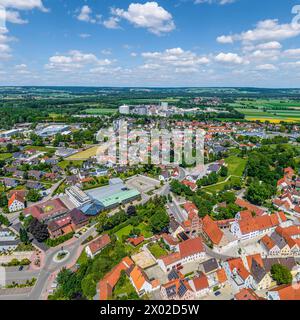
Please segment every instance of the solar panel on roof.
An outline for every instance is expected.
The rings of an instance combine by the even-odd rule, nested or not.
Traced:
[[[182,281],[179,287],[178,292],[178,293],[181,298],[187,291],[187,289],[183,282]]]
[[[179,276],[177,272],[175,272],[177,271],[173,269],[168,275],[168,277],[169,281],[174,280],[179,278]]]

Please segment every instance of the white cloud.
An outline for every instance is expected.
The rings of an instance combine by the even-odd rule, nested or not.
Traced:
[[[24,24],[28,23],[28,21],[21,18],[21,17],[18,11],[9,10],[5,10],[5,11],[0,10],[0,22],[2,19],[8,22],[16,24]]]
[[[77,14],[77,18],[79,21],[88,22],[94,24],[100,21],[101,17],[100,15],[96,15],[93,17],[92,13],[93,13],[91,8],[87,5],[84,5],[81,9],[78,15]]]
[[[207,57],[203,56],[199,56],[191,51],[186,51],[181,48],[171,48],[173,49],[168,49],[162,52],[148,52],[142,53],[142,57],[146,59],[149,66],[155,64],[163,66],[170,66],[180,68],[194,68],[204,64],[207,64],[211,61]]]
[[[109,19],[103,21],[103,24],[106,28],[111,29],[118,29],[120,28],[119,23],[120,19],[117,17],[112,17],[108,18]]]
[[[19,10],[27,10],[38,9],[44,11],[48,11],[44,6],[42,0],[0,0],[0,5],[6,8],[13,8]]]
[[[56,70],[60,71],[69,72],[89,66],[108,66],[112,64],[112,61],[108,59],[98,59],[95,54],[89,53],[84,53],[78,50],[72,50],[66,55],[56,55],[49,58],[49,63],[45,65],[45,68],[49,70]]]
[[[201,4],[205,3],[212,4],[216,3],[221,5],[230,4],[235,2],[238,0],[195,0],[194,3],[197,4]]]
[[[112,27],[116,28],[118,24],[119,20],[114,20],[115,18],[122,19],[126,20],[138,28],[146,28],[150,32],[159,35],[173,31],[175,28],[175,24],[172,15],[167,11],[163,7],[159,6],[157,2],[146,2],[145,4],[135,3],[130,4],[127,10],[121,9],[120,8],[112,9],[112,13],[113,17],[110,18],[106,24],[107,27]]]
[[[296,26],[293,24],[279,24],[277,19],[269,19],[262,21],[258,22],[255,28],[247,31],[240,34],[228,35],[223,35],[218,37],[217,40],[220,43],[232,43],[236,41],[250,42],[261,41],[275,41],[282,40],[294,37],[300,35],[300,26]]]
[[[261,64],[263,65],[258,65],[256,68],[256,70],[267,71],[272,71],[277,70],[277,67],[272,64]]]
[[[299,57],[300,55],[300,48],[295,48],[297,49],[288,49],[283,52],[284,55],[290,57]]]
[[[231,64],[242,64],[247,62],[242,58],[242,57],[235,53],[222,53],[224,52],[220,53],[216,56],[215,55],[215,60],[218,62],[226,63]]]

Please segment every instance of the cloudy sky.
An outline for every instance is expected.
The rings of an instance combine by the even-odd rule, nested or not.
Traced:
[[[248,86],[271,87],[300,87],[300,0],[159,0],[153,1],[127,0],[0,0],[0,85],[81,85],[104,86]]]

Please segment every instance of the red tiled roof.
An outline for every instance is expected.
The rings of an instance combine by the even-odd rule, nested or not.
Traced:
[[[134,265],[133,261],[128,257],[124,257],[123,260],[108,273],[105,276],[99,283],[100,299],[101,300],[106,300],[112,295],[112,291],[115,286],[119,280],[122,271],[126,271],[127,270],[132,266]]]
[[[254,205],[247,201],[240,198],[237,198],[235,202],[235,204],[242,208],[245,208],[252,212],[253,212],[257,215],[260,216],[264,214],[264,211],[258,207]]]
[[[260,300],[260,298],[252,289],[248,289],[244,288],[235,295],[235,300]]]
[[[271,290],[272,291],[277,291],[281,300],[300,300],[300,284],[299,282],[297,286],[293,285],[284,285]]]
[[[50,217],[57,214],[63,214],[68,212],[67,208],[62,201],[58,198],[56,199],[51,200],[38,204],[34,205],[24,210],[25,215],[29,214],[36,218],[40,220],[41,219]]]
[[[217,277],[220,284],[221,284],[227,281],[227,276],[225,271],[222,267],[222,269],[217,270]]]
[[[196,237],[198,238],[190,239],[189,239],[180,243],[179,246],[179,250],[181,257],[181,258],[185,258],[201,252],[204,252],[204,248],[202,240],[200,237]]]
[[[23,203],[25,202],[24,198],[19,195],[20,194],[14,193],[11,198],[10,198],[8,202],[8,206],[11,206],[15,200],[20,202]]]
[[[111,243],[111,240],[108,234],[104,234],[92,242],[88,245],[90,249],[93,254],[104,248],[106,246]]]
[[[200,291],[209,287],[208,279],[206,275],[203,273],[201,274],[197,277],[192,280],[195,287],[196,291]]]
[[[203,230],[208,237],[209,237],[213,244],[214,244],[218,245],[221,241],[224,235],[224,234],[218,226],[218,224],[214,221],[212,220],[210,216],[207,215],[202,221],[203,223]]]
[[[144,236],[140,236],[140,237],[133,238],[129,238],[128,241],[128,242],[134,246],[138,246],[140,244],[145,240]]]

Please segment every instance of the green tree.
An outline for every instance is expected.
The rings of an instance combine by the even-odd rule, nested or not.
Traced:
[[[82,279],[81,284],[82,292],[86,298],[92,299],[96,294],[96,283],[92,274],[88,274],[85,278]]]
[[[276,281],[278,285],[287,284],[291,284],[293,279],[292,275],[289,269],[286,267],[282,265],[278,264],[274,264],[271,268],[271,272],[272,278]]]
[[[21,228],[20,231],[20,238],[21,242],[25,243],[23,244],[28,244],[29,242],[29,237],[27,231],[23,228]]]

